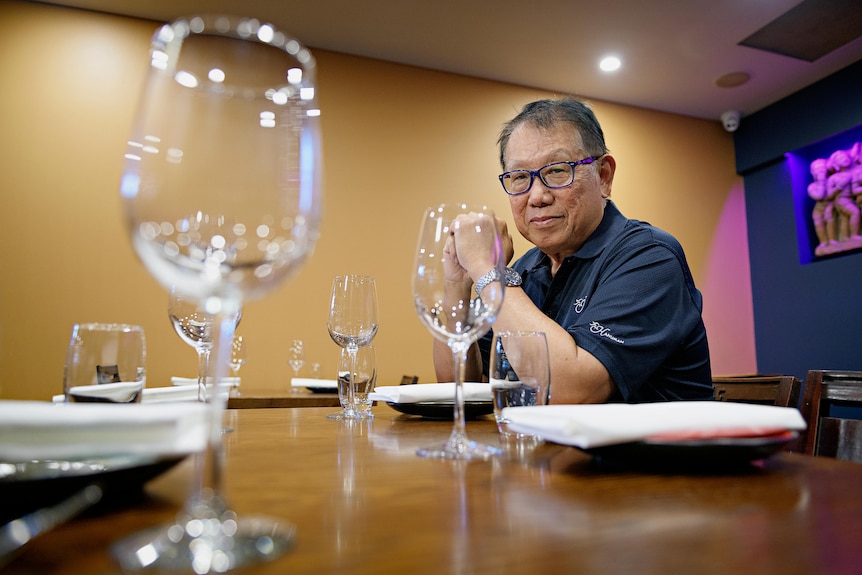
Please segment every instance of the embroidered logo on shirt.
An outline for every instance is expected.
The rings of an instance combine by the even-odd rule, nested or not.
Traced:
[[[580,314],[584,309],[586,302],[587,297],[583,297],[576,299],[576,300],[574,304],[574,309],[576,313]]]
[[[590,332],[609,339],[615,342],[620,344],[624,343],[624,340],[618,338],[611,334],[609,329],[603,326],[597,322],[595,321],[590,323]]]

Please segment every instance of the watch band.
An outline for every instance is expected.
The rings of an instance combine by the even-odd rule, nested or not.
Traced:
[[[481,295],[481,291],[490,283],[494,281],[498,281],[500,278],[497,268],[493,268],[476,281],[475,287],[475,291],[478,297]],[[505,278],[507,286],[518,286],[522,285],[522,279],[519,273],[511,268],[507,267],[505,270]]]

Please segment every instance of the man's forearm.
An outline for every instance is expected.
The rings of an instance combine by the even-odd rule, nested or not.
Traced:
[[[438,382],[447,382],[454,381],[454,367],[452,351],[445,343],[435,339],[433,346],[433,357],[436,377]],[[482,363],[478,345],[474,343],[468,350],[467,355],[467,360],[465,366],[465,377],[464,381],[470,381],[479,382],[483,381],[482,367]]]

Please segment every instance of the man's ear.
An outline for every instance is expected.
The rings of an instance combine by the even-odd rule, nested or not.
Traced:
[[[600,158],[599,163],[598,172],[600,180],[600,185],[602,189],[602,196],[606,199],[610,198],[616,165],[615,158],[608,153]]]

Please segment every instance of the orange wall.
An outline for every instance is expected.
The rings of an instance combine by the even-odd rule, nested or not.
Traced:
[[[166,315],[167,296],[135,259],[122,225],[117,187],[127,132],[147,61],[148,42],[156,23],[23,2],[0,0],[0,313],[0,398],[46,399],[61,390],[65,349],[73,322],[112,321],[142,324],[148,342],[148,386],[168,385],[171,375],[193,376],[196,368],[195,354],[173,332]],[[447,201],[483,202],[509,218],[507,197],[497,188],[497,130],[526,102],[552,93],[317,50],[323,128],[325,212],[322,235],[314,256],[293,280],[263,300],[248,303],[239,331],[249,343],[249,361],[242,373],[244,389],[288,385],[287,349],[291,339],[304,339],[310,362],[321,362],[325,376],[334,376],[339,350],[326,334],[327,299],[332,276],[343,273],[369,273],[378,279],[381,327],[376,341],[380,384],[398,383],[402,374],[417,374],[423,382],[435,380],[429,354],[431,339],[414,315],[409,289],[409,276],[418,221],[423,207]],[[706,302],[705,313],[716,373],[755,372],[753,332],[740,179],[735,175],[732,138],[715,122],[593,101],[608,142],[619,163],[613,196],[625,214],[652,222],[676,235],[684,246]],[[727,282],[734,286],[733,302],[724,297]],[[528,247],[518,239],[518,254]]]

